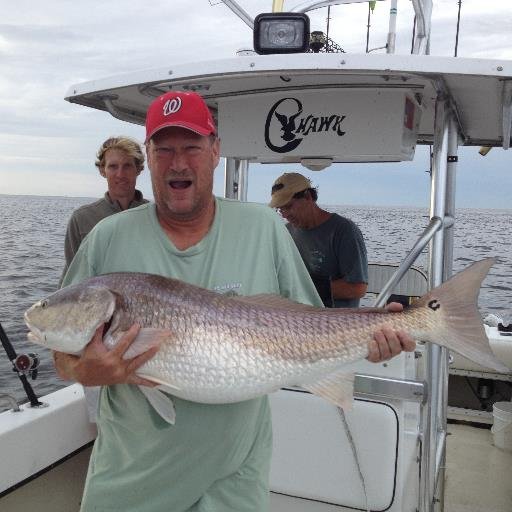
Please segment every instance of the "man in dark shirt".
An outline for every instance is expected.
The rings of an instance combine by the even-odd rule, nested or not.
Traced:
[[[325,305],[329,307],[358,307],[360,298],[366,293],[368,277],[367,254],[362,234],[354,222],[349,219],[322,209],[317,204],[318,195],[316,188],[312,187],[310,180],[298,173],[285,173],[274,182],[270,206],[279,210],[284,219],[288,221],[287,227],[292,236]]]

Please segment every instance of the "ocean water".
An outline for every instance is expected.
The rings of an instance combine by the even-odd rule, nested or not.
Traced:
[[[26,328],[23,321],[23,312],[34,302],[56,290],[64,263],[63,247],[66,224],[74,208],[93,200],[89,198],[23,196],[0,195],[0,321],[18,353],[37,352],[41,360],[38,378],[31,383],[39,396],[55,390],[65,384],[56,377],[49,351],[26,342]],[[482,210],[460,209],[456,215],[454,258],[454,271],[460,270],[472,262],[490,256],[498,258],[480,292],[479,307],[482,314],[493,312],[509,320],[512,315],[512,210]],[[428,223],[428,211],[422,208],[375,207],[371,206],[326,206],[328,210],[337,212],[355,221],[362,230],[367,245],[369,261],[398,262],[405,256]],[[0,347],[0,393],[10,393],[20,401],[24,396],[20,381],[12,371],[6,355]],[[426,250],[417,260],[416,265],[425,268],[427,263]],[[4,404],[0,402],[0,411]]]
[[[62,387],[63,382],[56,378],[49,351],[26,342],[27,329],[23,321],[23,313],[31,304],[56,290],[64,264],[63,244],[68,219],[76,207],[91,202],[91,198],[26,196],[0,195],[0,321],[17,353],[36,352],[40,358],[39,376],[32,384],[37,395],[43,395]],[[0,393],[10,393],[19,400],[24,397],[24,391],[2,347],[0,347]]]

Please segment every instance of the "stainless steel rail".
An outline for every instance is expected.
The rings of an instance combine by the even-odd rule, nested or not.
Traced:
[[[433,238],[434,234],[440,230],[446,222],[452,222],[450,219],[444,220],[439,217],[433,217],[411,250],[404,259],[388,282],[384,286],[374,303],[375,308],[384,306],[392,290],[403,277],[416,260],[419,255]]]
[[[363,398],[398,399],[398,400],[425,403],[428,397],[428,390],[426,383],[417,381],[396,379],[384,377],[356,374],[354,385],[354,397]]]
[[[425,353],[426,357],[426,378],[429,390],[429,401],[421,409],[421,427],[422,445],[420,468],[420,512],[432,512],[443,509],[444,486],[442,477],[445,455],[448,361],[447,350],[436,345],[427,344]],[[440,92],[436,102],[435,125],[431,182],[431,201],[430,212],[431,218],[454,217],[455,178],[454,178],[458,137],[457,127],[451,107],[449,96]],[[429,258],[429,284],[431,288],[439,285],[452,274],[453,229],[444,229],[434,234],[430,247]]]
[[[428,389],[425,383],[412,380],[398,379],[370,375],[356,374],[354,380],[354,397],[367,399],[382,400],[386,399],[412,402],[416,402],[422,404],[426,402],[428,398]],[[289,387],[282,388],[285,390],[308,393],[310,392],[299,387]]]

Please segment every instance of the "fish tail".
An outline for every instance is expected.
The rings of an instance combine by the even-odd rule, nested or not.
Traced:
[[[487,258],[471,265],[422,297],[414,304],[414,308],[430,308],[429,314],[436,313],[440,316],[435,321],[436,327],[425,335],[425,340],[441,345],[462,355],[483,366],[491,368],[501,372],[510,372],[510,369],[499,361],[492,352],[482,321],[481,315],[477,307],[478,294],[483,280],[496,260],[492,258]]]

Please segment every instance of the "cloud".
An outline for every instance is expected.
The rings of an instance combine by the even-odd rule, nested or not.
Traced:
[[[45,194],[52,191],[70,195],[100,195],[105,183],[99,180],[92,163],[97,147],[107,136],[125,134],[142,140],[144,128],[119,121],[105,113],[67,103],[63,98],[70,85],[143,69],[169,67],[182,63],[234,56],[236,49],[252,45],[252,33],[225,5],[213,0],[155,0],[147,3],[116,0],[92,0],[84,4],[71,3],[67,0],[50,0],[35,3],[31,0],[16,0],[3,10],[0,28],[0,57],[2,68],[0,82],[0,192]],[[491,58],[512,58],[509,28],[512,24],[512,2],[495,2],[491,4],[477,0],[463,0],[458,55]],[[331,8],[330,36],[349,52],[364,52],[366,42],[367,4],[335,6]],[[433,55],[453,55],[458,2],[452,0],[437,0],[435,4],[431,46]],[[379,2],[371,18],[370,47],[382,46],[387,40],[389,2]],[[408,53],[410,46],[412,15],[411,2],[399,2],[397,51]],[[250,199],[266,202],[269,183],[279,171],[267,168],[250,174]],[[242,7],[254,17],[260,10],[271,10],[271,1],[239,0]],[[343,184],[355,195],[344,200],[359,201],[358,176],[349,171]],[[312,29],[325,29],[327,11],[323,9],[311,13]],[[381,181],[382,169],[360,166],[360,172]],[[509,154],[501,152],[493,172],[511,164]],[[423,155],[410,173],[418,173],[420,181],[424,176],[418,168],[427,164]],[[216,171],[216,192],[222,192],[222,175]],[[141,178],[142,186],[150,193],[149,175]],[[473,156],[466,165],[481,166],[481,162]],[[285,6],[292,7],[303,0],[286,0]],[[386,168],[388,178],[393,172]]]

